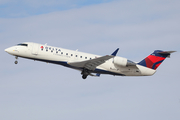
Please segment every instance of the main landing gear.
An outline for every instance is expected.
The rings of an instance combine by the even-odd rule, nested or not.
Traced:
[[[87,78],[87,75],[82,75],[82,78],[85,79]]]
[[[16,61],[13,63],[18,64],[18,60],[17,62],[18,58],[18,56],[15,56]]]
[[[86,79],[89,74],[89,70],[85,69],[84,68],[82,72],[81,75],[82,73],[82,78],[85,79]]]

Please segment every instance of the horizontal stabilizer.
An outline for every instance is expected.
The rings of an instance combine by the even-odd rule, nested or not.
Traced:
[[[164,51],[160,52],[156,52],[162,55],[167,55],[168,58],[170,58],[170,54],[174,52],[177,52],[175,51]]]

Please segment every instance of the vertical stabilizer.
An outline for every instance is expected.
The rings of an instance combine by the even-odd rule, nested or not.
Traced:
[[[170,57],[170,54],[176,51],[169,51],[155,50],[154,52],[137,64],[153,69],[156,70],[159,66],[166,58],[166,57]]]

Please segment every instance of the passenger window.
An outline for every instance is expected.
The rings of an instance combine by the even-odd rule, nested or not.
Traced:
[[[58,53],[58,51],[55,52]]]
[[[87,59],[87,57],[84,58]]]
[[[48,49],[45,50],[48,51]]]
[[[78,57],[78,55],[75,56]]]
[[[68,53],[65,54],[68,55]]]
[[[73,56],[73,54],[70,55]]]
[[[79,57],[82,58],[82,56]]]
[[[60,53],[63,54],[63,52]]]

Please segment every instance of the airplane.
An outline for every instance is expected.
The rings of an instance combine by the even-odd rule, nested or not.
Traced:
[[[141,61],[139,62],[134,62],[125,58],[116,56],[116,55],[119,50],[119,48],[118,48],[110,55],[101,56],[82,52],[62,48],[50,46],[46,44],[45,45],[37,43],[29,42],[24,42],[26,43],[21,43],[11,47],[5,49],[6,52],[14,56],[15,56],[16,61],[15,62],[16,65],[18,62],[17,60],[19,56],[20,57],[33,60],[60,65],[81,71],[82,79],[86,79],[88,75],[92,76],[96,76],[98,77],[102,74],[108,74],[116,76],[150,76],[154,74],[161,63],[168,57],[170,57],[170,54],[177,51],[168,51],[156,50],[151,54]]]

